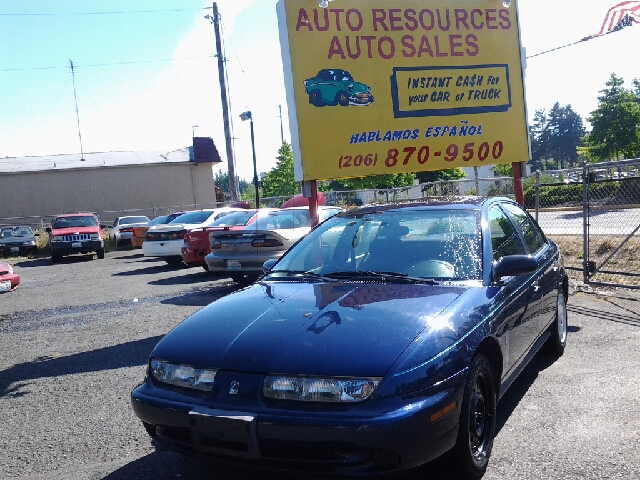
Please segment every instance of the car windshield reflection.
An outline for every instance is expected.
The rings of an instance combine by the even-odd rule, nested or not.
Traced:
[[[424,279],[453,280],[475,280],[481,278],[481,240],[479,214],[476,210],[451,209],[421,210],[402,209],[398,211],[377,212],[360,217],[345,215],[334,217],[322,224],[295,246],[272,268],[270,273],[276,276],[289,272],[305,272],[344,280],[376,276],[393,281]]]

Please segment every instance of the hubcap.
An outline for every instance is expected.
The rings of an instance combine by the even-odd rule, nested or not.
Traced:
[[[475,458],[481,457],[485,454],[486,444],[488,439],[487,426],[489,421],[485,397],[485,380],[481,375],[476,380],[470,401],[470,410],[469,437],[471,452]]]
[[[567,316],[566,305],[564,295],[560,292],[558,296],[557,305],[557,317],[558,335],[561,342],[563,344],[565,343],[567,335]]]

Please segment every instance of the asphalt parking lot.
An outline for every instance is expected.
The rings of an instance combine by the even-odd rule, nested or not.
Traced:
[[[48,259],[18,260],[12,263],[23,280],[17,291],[0,296],[0,478],[79,479],[260,479],[283,478],[281,474],[251,471],[231,465],[204,464],[165,450],[156,450],[129,406],[129,392],[142,378],[148,353],[165,332],[194,311],[237,288],[229,279],[212,277],[201,269],[174,269],[161,262],[142,257],[138,249],[109,252],[104,260],[69,258],[53,266]],[[555,361],[543,355],[536,356],[498,405],[498,430],[486,479],[640,479],[640,421],[638,399],[640,371],[640,298],[629,291],[579,293],[573,289],[569,301],[569,342],[563,357]],[[440,461],[402,477],[406,479],[451,479],[446,462]]]

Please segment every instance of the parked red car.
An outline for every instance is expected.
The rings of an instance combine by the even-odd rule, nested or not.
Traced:
[[[0,293],[12,291],[16,289],[20,283],[20,279],[19,275],[15,273],[10,265],[4,262],[0,262]]]
[[[208,271],[208,268],[204,258],[210,251],[209,233],[213,231],[232,230],[240,230],[267,212],[274,209],[247,209],[247,210],[232,212],[220,218],[213,222],[207,227],[188,230],[184,237],[184,244],[182,247],[182,255],[183,263],[190,267],[197,266],[201,266]]]

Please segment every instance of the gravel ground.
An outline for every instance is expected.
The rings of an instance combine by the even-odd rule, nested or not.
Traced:
[[[79,479],[259,479],[284,478],[279,474],[251,471],[232,466],[204,464],[153,446],[129,405],[129,392],[142,378],[147,355],[161,336],[185,317],[212,301],[237,289],[231,280],[212,277],[201,269],[173,269],[162,262],[143,258],[138,250],[108,252],[105,260],[75,257],[53,265],[46,259],[12,261],[23,282],[18,290],[0,297],[0,478]],[[486,479],[640,479],[640,421],[637,398],[640,381],[640,303],[630,295],[573,294],[569,299],[569,344],[564,356],[555,362],[538,354],[498,405],[498,431]],[[447,464],[441,460],[403,478],[451,479]]]

